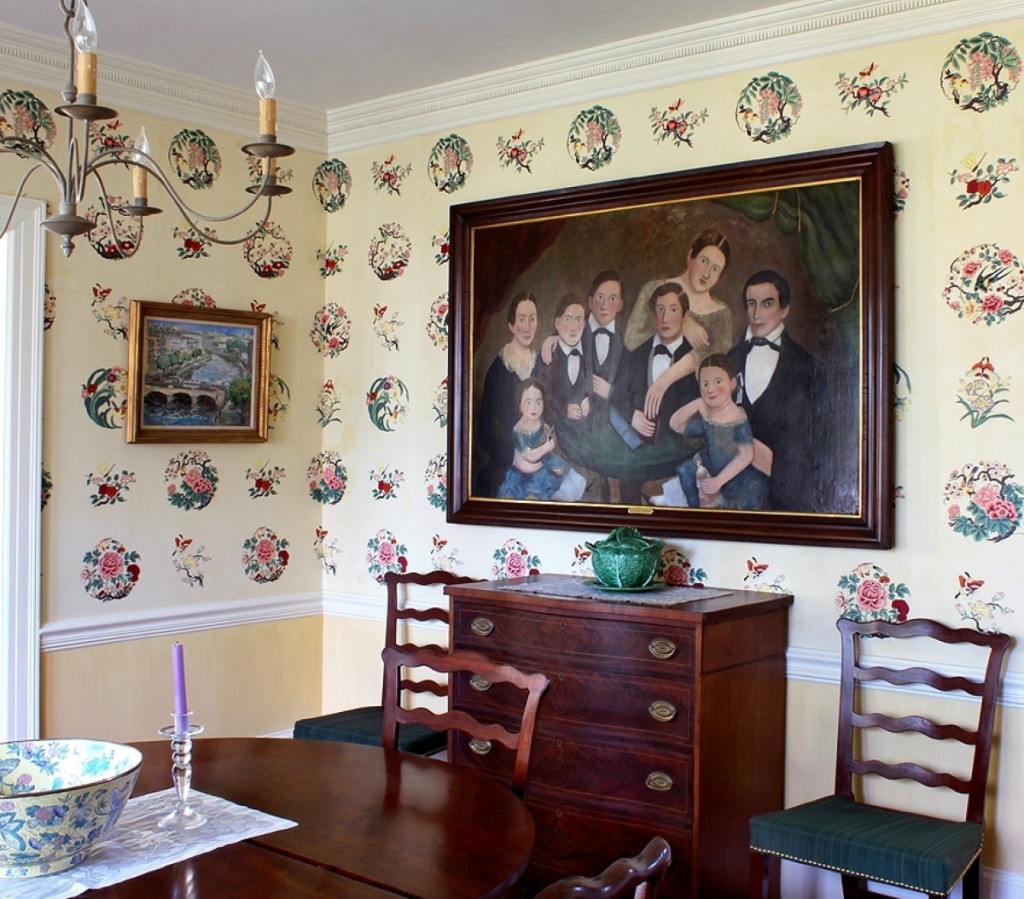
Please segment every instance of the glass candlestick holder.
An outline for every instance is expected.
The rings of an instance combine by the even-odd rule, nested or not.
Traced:
[[[202,802],[189,799],[192,774],[191,752],[192,748],[192,737],[203,732],[204,726],[190,723],[181,729],[179,719],[175,716],[175,724],[160,728],[159,733],[171,740],[172,779],[177,795],[175,809],[159,821],[159,827],[166,830],[183,831],[201,826],[208,820],[196,809]],[[191,710],[185,720],[190,721]]]

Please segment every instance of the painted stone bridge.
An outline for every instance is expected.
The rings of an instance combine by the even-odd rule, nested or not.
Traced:
[[[220,408],[224,406],[226,398],[226,389],[222,386],[206,383],[183,382],[175,384],[168,384],[146,385],[145,400],[150,403],[165,403],[169,405],[210,405],[216,408]]]

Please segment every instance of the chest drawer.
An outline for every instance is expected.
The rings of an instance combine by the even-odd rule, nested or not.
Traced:
[[[591,732],[596,728],[606,735],[647,743],[651,741],[693,746],[693,688],[690,682],[673,678],[658,678],[629,675],[610,675],[606,672],[577,668],[571,659],[553,659],[543,671],[550,677],[550,684],[542,699],[536,730],[539,735]],[[523,692],[507,684],[488,685],[463,676],[456,680],[452,693],[455,706],[471,711],[483,720],[500,720],[512,709],[521,707]]]
[[[693,629],[655,623],[589,618],[570,615],[546,614],[469,602],[455,603],[452,624],[453,646],[462,649],[472,649],[529,667],[531,658],[541,660],[544,664],[533,663],[540,670],[546,670],[553,661],[570,657],[574,665],[621,671],[693,679],[695,638]]]

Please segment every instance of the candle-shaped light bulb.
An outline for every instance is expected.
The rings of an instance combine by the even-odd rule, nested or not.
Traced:
[[[147,163],[147,159],[150,149],[145,127],[143,127],[134,143],[135,150],[132,154],[132,158],[136,164],[132,168],[133,198],[147,199],[147,172],[144,167]]]
[[[77,51],[76,70],[76,87],[79,95],[86,95],[90,103],[95,101],[97,79],[97,62],[95,52],[97,44],[97,34],[95,22],[84,0],[77,0],[72,24],[71,35]]]
[[[260,99],[260,136],[276,136],[276,103],[274,96],[276,85],[273,73],[262,52],[260,51],[255,69],[255,86]]]
[[[85,0],[78,0],[72,24],[72,36],[78,53],[95,53],[97,47],[98,37],[94,19]]]

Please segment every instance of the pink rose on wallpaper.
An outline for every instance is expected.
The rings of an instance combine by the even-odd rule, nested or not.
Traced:
[[[956,504],[951,504],[947,511],[948,518],[954,518],[960,514],[960,506]]]
[[[381,564],[385,566],[390,566],[394,562],[396,553],[394,545],[388,541],[383,541],[378,548],[377,555]]]
[[[969,278],[978,272],[981,267],[981,263],[975,259],[965,263],[962,269],[962,273],[965,277]]]
[[[980,484],[976,487],[973,493],[973,501],[980,507],[987,510],[993,503],[1001,499],[1001,493],[999,487],[989,482]]]
[[[121,556],[117,552],[111,551],[107,551],[102,556],[98,566],[100,574],[103,578],[111,578],[119,576],[123,569],[123,562]]]
[[[525,575],[527,566],[523,556],[516,553],[511,553],[506,561],[506,573],[509,578],[517,578]]]
[[[864,579],[857,589],[857,601],[861,608],[867,611],[877,611],[883,608],[888,598],[888,589],[878,581],[873,579]]]
[[[1004,304],[1003,298],[996,294],[991,294],[984,297],[982,304],[983,310],[987,312],[998,312]]]
[[[986,509],[986,513],[990,519],[1003,519],[1013,521],[1017,520],[1017,511],[1015,507],[1012,503],[1002,499],[998,499],[991,503]]]
[[[686,568],[678,564],[671,564],[664,570],[664,580],[666,584],[674,586],[686,586],[688,580]]]
[[[1014,261],[1014,256],[1013,252],[1007,249],[1001,249],[998,254],[1000,261],[1005,265],[1010,266]]]
[[[264,564],[272,560],[276,554],[276,550],[274,541],[268,538],[261,538],[257,544],[255,554],[258,561]]]

